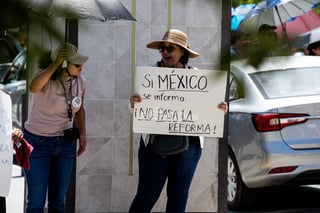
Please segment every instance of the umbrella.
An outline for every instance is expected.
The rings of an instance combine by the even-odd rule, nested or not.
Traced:
[[[94,20],[102,22],[108,21],[119,20],[128,20],[137,21],[120,1],[116,0],[20,0],[31,12],[41,16],[46,16],[51,18],[56,17],[62,17],[66,18],[65,29],[65,43],[67,43],[69,39],[68,29],[69,27],[69,19],[73,19]],[[66,65],[66,60],[63,64],[64,68]]]
[[[244,18],[250,11],[255,5],[256,4],[242,4],[237,7],[233,9],[232,8],[231,25],[231,30],[237,30],[239,25]]]
[[[315,12],[316,11],[310,10],[309,12],[301,16],[295,18],[291,21],[286,21],[283,25],[279,25],[276,30],[275,30],[278,36],[278,37],[284,39],[285,37],[283,36],[285,36],[283,32],[285,31],[289,40],[292,41],[297,37],[302,34],[310,31],[318,27],[320,27],[320,15]],[[283,29],[285,26],[285,30]]]
[[[294,40],[293,45],[293,46],[302,48],[308,46],[310,44],[315,42],[320,41],[320,27],[319,27],[300,35]]]
[[[256,5],[247,15],[239,25],[239,30],[248,33],[256,32],[262,24],[267,24],[272,26],[276,26],[281,25],[285,22],[294,17],[300,16],[306,13],[316,4],[320,2],[320,0],[264,0]]]
[[[23,0],[24,3],[31,11],[41,15],[46,15],[50,17],[62,17],[76,19],[82,19],[95,20],[103,22],[110,20],[136,20],[130,13],[127,9],[120,1],[116,0]]]
[[[65,42],[68,42],[68,37],[69,19],[73,19],[94,20],[102,22],[116,20],[129,20],[136,21],[136,20],[122,3],[118,0],[19,0],[23,5],[25,7],[29,10],[31,14],[35,14],[41,16],[53,18],[56,17],[62,17],[66,18],[65,33]]]

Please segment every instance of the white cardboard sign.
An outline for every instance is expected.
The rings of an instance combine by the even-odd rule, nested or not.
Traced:
[[[10,188],[12,169],[13,151],[13,147],[11,139],[12,129],[12,115],[11,100],[10,96],[0,90],[0,172],[0,196],[8,196]]]
[[[225,94],[227,78],[227,71],[222,71],[187,69],[148,67],[137,67],[135,83],[135,92],[139,94],[142,98],[142,103],[135,103],[133,114],[133,132],[138,133],[165,134],[180,135],[202,136],[209,137],[222,137],[224,124],[224,112],[216,106],[225,99]]]

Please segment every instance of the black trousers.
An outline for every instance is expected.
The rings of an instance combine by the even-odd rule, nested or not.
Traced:
[[[6,213],[6,201],[5,197],[0,197],[0,213]]]

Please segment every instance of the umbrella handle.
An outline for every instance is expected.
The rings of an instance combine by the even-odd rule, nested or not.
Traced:
[[[283,32],[284,32],[284,35],[287,42],[290,50],[291,50],[291,45],[286,31],[286,27],[282,20],[280,16],[280,14],[278,10],[278,8],[279,7],[275,6],[275,9],[281,24]]]
[[[64,60],[62,64],[62,68],[67,68],[67,60]]]

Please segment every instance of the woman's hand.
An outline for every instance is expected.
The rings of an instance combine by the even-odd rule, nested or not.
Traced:
[[[20,129],[14,128],[13,127],[12,134],[12,141],[15,142],[21,141],[21,140],[23,137],[23,133]]]
[[[224,113],[225,115],[228,111],[228,104],[226,102],[222,102],[218,104],[218,108],[224,111]]]
[[[137,103],[141,102],[142,100],[140,95],[136,93],[132,94],[130,98],[130,102],[131,108],[134,108],[134,104]]]
[[[54,62],[55,63],[59,66],[63,63],[64,60],[67,60],[67,50],[65,48],[61,48],[57,53],[56,58]]]
[[[78,157],[83,154],[86,150],[87,144],[86,137],[84,135],[80,135],[79,143],[78,152],[77,150],[77,155]]]

